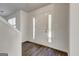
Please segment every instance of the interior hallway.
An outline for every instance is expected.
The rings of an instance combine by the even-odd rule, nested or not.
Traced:
[[[79,4],[74,4],[62,3],[64,4],[60,3],[57,3],[53,4],[55,3],[50,4],[49,2],[49,4],[43,3],[45,4],[39,3],[32,3],[34,4],[28,3],[30,4],[24,3],[18,3],[20,4],[15,3],[11,4],[3,3],[4,4],[0,4],[0,51],[1,55],[6,54],[9,56],[21,56],[22,54],[21,55],[22,51],[22,47],[23,49],[23,55],[33,55],[37,54],[37,52],[39,52],[38,55],[45,55],[41,53],[43,52],[42,51],[48,54],[44,54],[46,55],[61,55],[60,53],[55,51],[56,50],[50,49],[53,48],[61,51],[67,52],[68,54],[68,56],[79,56],[79,47],[77,46],[79,43],[79,26],[78,28],[79,22]],[[23,42],[27,42],[25,41],[35,42],[33,43],[24,43],[23,45],[25,46],[22,46],[22,41]],[[42,45],[47,46],[47,47],[39,46]],[[54,52],[56,53],[49,53],[50,51]],[[30,52],[30,54],[27,53],[29,52],[26,52],[26,50]],[[46,48],[48,47],[52,47],[50,48]],[[38,48],[40,49],[42,50],[38,50]],[[43,51],[42,49],[43,47]],[[35,44],[36,43],[38,44]],[[39,44],[41,45],[38,45]]]

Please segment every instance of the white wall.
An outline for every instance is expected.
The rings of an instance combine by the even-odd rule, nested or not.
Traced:
[[[69,44],[69,36],[68,38],[69,34],[68,36],[69,32],[68,34],[69,28],[68,29],[69,22],[68,24],[69,20],[69,4],[52,4],[47,6],[46,6],[42,8],[36,10],[29,13],[30,14],[29,21],[30,19],[29,24],[30,24],[29,27],[30,31],[29,29],[30,37],[31,38],[27,41],[30,41],[45,45],[56,49],[68,52]],[[52,37],[52,43],[48,43],[47,40],[47,35],[46,37],[47,33],[46,31],[43,36],[40,32],[40,36],[41,34],[40,38],[39,36],[34,40],[33,41],[32,36],[33,26],[32,28],[33,24],[32,26],[33,22],[32,24],[32,18],[35,17],[37,18],[35,19],[40,19],[41,20],[42,19],[42,21],[46,22],[48,21],[44,21],[48,18],[46,17],[48,14],[52,14],[52,23],[55,23],[51,25],[54,26],[55,33],[54,34],[54,40]],[[36,36],[39,32],[39,29],[37,33],[36,31]],[[53,26],[52,28],[52,33],[53,31]],[[43,18],[43,19],[41,18],[42,16]]]
[[[24,42],[28,40],[29,33],[28,30],[28,24],[29,26],[28,19],[29,21],[28,17],[28,13],[24,11],[21,10],[20,13],[20,28],[22,35],[22,42]]]
[[[79,56],[79,45],[78,47],[79,43],[79,4],[70,4],[70,55],[73,56]]]
[[[63,50],[63,51],[69,52],[69,4],[56,4],[54,5],[54,11],[52,15],[54,16],[52,18],[53,18],[53,21],[52,21],[52,26],[55,26],[51,28],[54,29],[52,30],[52,34],[53,34],[53,30],[54,30],[54,38],[53,39],[52,45],[53,45],[52,47],[57,48],[57,49]],[[53,35],[52,35],[53,36]]]
[[[21,45],[20,32],[18,30],[14,29],[6,22],[4,18],[0,17],[0,53],[8,53],[9,56],[20,56],[21,54]]]

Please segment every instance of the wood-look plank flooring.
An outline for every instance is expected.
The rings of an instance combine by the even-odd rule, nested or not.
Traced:
[[[27,42],[29,41],[22,43],[22,56],[67,56],[67,54],[68,53],[64,52],[51,48],[41,45],[31,42]]]

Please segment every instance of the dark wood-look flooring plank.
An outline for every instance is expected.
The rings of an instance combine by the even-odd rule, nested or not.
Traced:
[[[22,43],[22,56],[67,56],[67,53],[62,51],[57,50],[52,48],[41,45],[31,42],[27,42],[29,41]]]

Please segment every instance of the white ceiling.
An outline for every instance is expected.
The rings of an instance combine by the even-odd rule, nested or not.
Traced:
[[[36,9],[44,6],[50,4],[48,3],[0,3],[0,16],[6,17],[20,10],[25,10],[23,11],[29,12]]]

